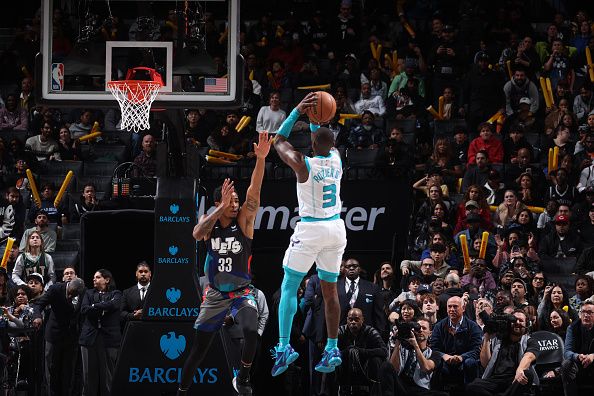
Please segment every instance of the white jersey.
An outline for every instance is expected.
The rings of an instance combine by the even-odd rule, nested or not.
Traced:
[[[299,207],[299,214],[301,218],[328,219],[334,216],[340,216],[342,205],[340,197],[340,184],[343,171],[341,158],[337,150],[332,149],[328,157],[317,156],[304,158],[309,174],[308,180],[303,183],[297,183],[297,195]]]

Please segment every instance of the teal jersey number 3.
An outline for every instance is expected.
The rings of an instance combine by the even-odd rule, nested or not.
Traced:
[[[324,186],[323,189],[323,203],[322,208],[327,208],[332,207],[336,205],[336,184],[329,184],[331,185]]]

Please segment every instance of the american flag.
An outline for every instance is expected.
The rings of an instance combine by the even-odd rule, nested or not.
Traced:
[[[227,91],[227,78],[204,78],[204,92],[213,93],[221,93],[219,92],[226,93]]]

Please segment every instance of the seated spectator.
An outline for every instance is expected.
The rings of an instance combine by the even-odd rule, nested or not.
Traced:
[[[49,183],[45,183],[41,185],[39,192],[41,200],[41,207],[36,209],[43,210],[47,217],[49,223],[61,226],[63,218],[66,216],[63,200],[57,209],[54,204],[56,195],[56,189],[53,183]],[[28,220],[30,224],[34,223],[39,213],[35,210],[30,210]]]
[[[594,204],[590,204],[588,215],[588,218],[581,222],[578,231],[585,249],[589,247],[594,246]]]
[[[370,325],[365,324],[365,319],[361,310],[357,308],[351,308],[347,315],[347,324],[340,326],[338,334],[338,347],[342,356],[342,363],[337,369],[337,380],[341,389],[345,388],[350,389],[350,394],[362,391],[369,390],[374,387],[380,388],[379,381],[379,368],[386,358],[388,350],[381,336],[380,332]]]
[[[457,252],[462,252],[461,248],[460,239],[460,235],[465,234],[469,245],[469,250],[472,245],[472,242],[476,240],[481,238],[483,233],[485,230],[481,225],[481,217],[477,214],[472,213],[467,216],[466,220],[467,228],[461,231],[455,235],[454,240],[457,247]],[[487,254],[492,257],[495,255],[496,247],[495,240],[490,232],[487,245]]]
[[[583,304],[579,314],[579,320],[576,320],[568,327],[564,347],[564,359],[561,369],[561,375],[565,394],[569,396],[577,396],[580,383],[591,383],[590,379],[594,373],[594,365],[591,364],[594,360],[594,344],[592,340],[594,337],[594,302],[588,302]]]
[[[501,284],[501,288],[497,292],[495,296],[495,301],[494,312],[497,314],[502,314],[508,306],[512,306],[512,297],[511,292],[508,288],[504,288],[504,284]],[[509,279],[509,285],[511,288],[511,283],[513,279],[513,271],[506,271],[501,277],[500,281]]]
[[[575,287],[575,293],[569,300],[569,304],[572,309],[578,312],[581,307],[583,302],[594,295],[594,279],[588,276],[584,275],[578,275],[575,280],[574,289]]]
[[[505,190],[505,186],[502,182],[502,178],[500,172],[492,168],[489,173],[487,182],[483,186],[486,192],[486,200],[489,205],[497,206],[503,202]]]
[[[228,124],[224,124],[213,131],[207,140],[210,149],[235,154],[245,154],[245,145],[240,135],[235,130],[230,128]]]
[[[49,123],[52,127],[51,136],[57,136],[58,131],[57,126],[59,126],[61,118],[61,113],[57,110],[53,110],[45,106],[41,107],[37,106],[32,113],[31,121],[28,128],[31,133],[35,135],[40,134],[44,123]]]
[[[396,306],[397,308],[403,302],[407,300],[416,300],[419,287],[422,281],[419,275],[413,275],[407,277],[408,281],[407,282],[408,286],[406,290],[401,292],[397,297],[390,302],[389,307],[390,310],[394,310]],[[433,260],[429,258],[424,260],[425,264],[431,263],[433,266]],[[401,263],[401,269],[403,274],[407,271],[403,268]]]
[[[413,161],[410,150],[410,146],[404,142],[402,132],[399,128],[394,127],[390,133],[386,144],[383,151],[380,151],[377,162],[385,177],[390,178],[400,177],[406,175],[413,166]]]
[[[594,130],[591,130],[586,126],[581,126],[579,129],[580,140],[576,143],[575,150],[575,161],[580,171],[585,168],[592,164],[592,159],[594,156]],[[588,117],[591,122],[593,129],[594,129],[594,109]]]
[[[587,188],[594,187],[594,164],[592,164],[582,170],[580,174],[579,181],[577,188],[580,193],[584,192]]]
[[[503,163],[503,146],[500,140],[493,136],[492,124],[486,123],[481,123],[478,128],[480,136],[475,139],[470,143],[468,151],[468,163],[469,165],[474,163],[476,154],[480,151],[486,151],[489,159],[492,163]]]
[[[431,203],[435,203],[438,198],[447,202],[448,210],[452,208],[452,203],[447,198],[449,195],[449,188],[443,181],[440,169],[429,169],[424,177],[413,184],[413,188],[422,192],[428,196]]]
[[[512,190],[506,190],[504,196],[504,202],[499,205],[495,213],[494,218],[494,224],[498,227],[505,227],[510,224],[517,215],[521,210],[526,209],[526,206],[520,201],[518,199],[516,192]]]
[[[438,317],[441,319],[447,317],[447,302],[449,298],[454,296],[463,297],[463,291],[460,284],[460,277],[456,272],[451,272],[444,278],[444,289],[438,296],[438,307],[439,305]]]
[[[442,387],[445,382],[450,383],[459,383],[470,384],[478,375],[478,362],[482,339],[482,330],[477,323],[463,316],[464,308],[461,297],[450,297],[447,302],[447,318],[441,320],[434,327],[430,340],[430,344],[435,354],[438,368],[437,372],[440,373]]]
[[[405,322],[410,323],[415,321],[415,319],[421,316],[421,312],[418,306],[416,299],[406,299],[402,301],[393,301],[389,306],[391,312],[388,318],[389,323],[393,325],[394,323],[399,322]],[[396,329],[392,328],[391,334],[392,336],[395,330]]]
[[[59,147],[57,143],[51,136],[53,126],[49,122],[44,122],[42,126],[40,135],[32,136],[27,139],[25,145],[25,150],[31,151],[36,157],[38,161],[53,160],[61,160]]]
[[[69,129],[64,126],[59,129],[58,151],[59,159],[63,161],[80,161],[82,157],[81,152],[80,143],[81,142],[77,139],[72,140]]]
[[[466,228],[466,217],[471,213],[475,213],[480,215],[482,219],[482,227],[488,230],[492,229],[490,208],[484,196],[484,190],[479,185],[473,184],[466,189],[462,200],[457,208],[456,219],[456,225],[454,229],[454,233],[457,233]]]
[[[536,222],[532,213],[528,208],[519,211],[512,221],[507,225],[507,230],[517,230],[521,235],[525,236],[530,240],[529,243],[533,248],[537,248],[537,237],[536,239],[537,231]]]
[[[538,307],[538,316],[541,330],[551,331],[552,329],[550,321],[550,314],[554,309],[565,310],[568,314],[571,320],[577,320],[578,317],[577,312],[572,309],[569,305],[569,296],[566,290],[560,285],[554,283],[546,286],[544,292],[543,299]]]
[[[430,257],[422,257],[420,261],[407,260],[403,260],[400,266],[403,277],[407,276],[411,273],[421,273],[428,276],[432,275],[443,278],[452,270],[458,271],[458,268],[452,268],[446,261],[447,248],[445,244],[440,242],[436,242],[429,245]],[[427,271],[423,271],[424,267],[426,267]],[[424,284],[429,284],[433,281],[429,282]]]
[[[382,80],[382,72],[378,67],[374,67],[370,69],[369,83],[371,90],[371,96],[377,96],[381,97],[384,102],[387,98],[388,88],[386,82]]]
[[[469,146],[468,137],[465,129],[459,127],[454,130],[453,135],[454,140],[453,141],[453,145],[452,150],[455,157],[457,157],[461,164],[467,164],[467,155]]]
[[[503,162],[507,164],[510,163],[517,163],[517,154],[520,149],[528,149],[532,154],[532,146],[527,140],[524,136],[524,129],[523,124],[518,123],[510,126],[507,137],[503,140],[504,154],[504,158]]]
[[[23,238],[25,246],[21,254],[17,259],[12,274],[12,281],[18,285],[23,285],[28,280],[28,276],[34,273],[40,275],[44,284],[48,287],[55,283],[56,279],[53,260],[51,256],[45,252],[43,241],[39,232],[33,231],[28,235],[27,239]]]
[[[427,287],[423,287],[423,293],[420,293],[419,302],[421,306],[421,311],[424,317],[432,326],[436,324],[438,320],[443,319],[438,317],[438,311],[437,296],[432,293],[432,286]]]
[[[352,101],[349,97],[346,89],[344,85],[338,85],[335,92],[334,97],[336,101],[336,113],[338,114],[342,113],[347,114],[357,114],[354,105]]]
[[[81,113],[78,122],[75,122],[70,125],[69,130],[73,139],[76,139],[90,133],[94,123],[93,115],[93,111],[88,109],[84,109]]]
[[[468,284],[471,284],[477,287],[481,297],[484,297],[486,292],[492,290],[496,289],[497,286],[494,278],[491,272],[487,268],[487,264],[484,259],[476,258],[471,261],[471,267],[470,272],[462,277],[459,284],[463,287]]]
[[[69,218],[69,222],[74,223],[80,222],[80,219],[85,213],[95,211],[101,209],[101,205],[97,198],[96,193],[96,188],[94,184],[89,182],[90,183],[85,184],[83,188],[82,193],[78,200],[72,203]]]
[[[570,220],[568,216],[564,215],[557,215],[555,218],[555,229],[544,236],[539,246],[539,257],[555,258],[578,257],[582,250],[582,244],[579,235],[574,231],[570,229]]]
[[[530,304],[529,303],[527,293],[528,291],[526,283],[520,278],[515,278],[512,282],[511,288],[511,292],[514,306],[518,309],[521,309]]]
[[[550,148],[558,147],[559,151],[559,158],[561,158],[567,154],[572,154],[574,151],[574,144],[571,140],[571,133],[569,128],[564,125],[559,125],[554,131],[554,132],[542,147],[543,152],[547,153]],[[545,154],[542,161],[546,161],[547,157]]]
[[[564,168],[560,168],[555,171],[549,173],[552,179],[553,185],[549,186],[548,190],[545,194],[545,200],[553,200],[560,204],[572,206],[578,201],[579,196],[577,188],[568,184],[569,172]]]
[[[476,322],[484,331],[484,324],[479,314],[483,311],[490,315],[494,313],[493,307],[493,303],[487,298],[479,298],[472,303],[474,303]]]
[[[378,275],[374,282],[380,289],[380,293],[382,296],[382,300],[384,301],[385,307],[397,296],[396,291],[398,287],[395,280],[394,268],[390,262],[386,261],[386,262],[381,263],[380,268],[378,271]]]
[[[360,149],[367,148],[376,149],[385,143],[386,139],[385,134],[383,130],[375,126],[374,122],[375,120],[375,115],[370,111],[366,110],[362,112],[361,124],[352,126],[350,131],[348,140],[351,146]]]
[[[570,325],[572,320],[569,317],[568,313],[561,309],[555,309],[550,313],[549,320],[550,331],[558,335],[563,339],[565,339],[568,326]]]
[[[443,98],[444,98],[443,113],[442,115],[443,119],[448,120],[459,119],[464,118],[464,109],[456,103],[456,98],[454,90],[452,87],[445,87],[442,94]]]
[[[391,340],[393,347],[389,361],[384,363],[381,368],[381,380],[383,395],[415,395],[444,396],[448,393],[430,390],[433,373],[437,367],[435,354],[429,344],[432,325],[427,319],[421,318],[416,321],[420,328],[418,331],[411,331],[411,334],[397,335]]]
[[[411,58],[407,58],[404,62],[404,73],[400,73],[393,78],[390,85],[388,92],[388,97],[391,97],[395,93],[406,87],[408,80],[412,79],[416,79],[419,81],[418,86],[419,95],[424,98],[426,93],[424,80],[418,73],[418,60]]]
[[[507,116],[511,116],[514,114],[519,112],[521,100],[525,98],[529,100],[523,100],[529,107],[529,113],[536,114],[539,108],[539,95],[536,85],[527,77],[525,69],[520,66],[516,66],[512,79],[506,83],[503,88],[505,96],[506,102],[505,112]]]
[[[428,257],[432,257],[429,245],[436,244],[442,244],[446,247],[444,262],[451,267],[450,271],[458,271],[461,267],[460,263],[457,256],[457,252],[455,244],[453,242],[453,238],[448,237],[445,233],[440,230],[435,232],[430,235],[429,244],[427,248],[421,252],[421,260]],[[440,266],[437,268],[441,268],[441,264]]]
[[[270,93],[269,100],[269,106],[262,106],[259,111],[256,122],[256,132],[262,132],[264,131],[272,133],[276,132],[286,117],[285,111],[280,108],[280,94],[277,90]]]
[[[30,303],[35,304],[44,293],[44,277],[39,273],[34,272],[27,275],[26,279],[27,285],[31,290],[31,296]]]
[[[554,107],[552,111],[546,116],[544,122],[544,127],[545,133],[549,138],[553,133],[559,126],[563,124],[563,119],[566,115],[570,114],[570,102],[564,98],[559,101],[558,107]]]
[[[532,280],[529,287],[529,293],[531,304],[536,307],[540,304],[544,295],[544,290],[546,283],[546,277],[544,271],[538,271],[533,274]],[[535,325],[533,328],[537,328]],[[535,313],[535,317],[537,316]]]
[[[30,235],[36,233],[40,234],[43,241],[44,251],[50,253],[54,252],[57,238],[56,232],[49,227],[49,222],[47,212],[42,209],[36,210],[35,227],[30,228],[25,230],[20,244],[19,249],[22,253],[25,251]]]
[[[380,96],[371,96],[371,87],[370,83],[362,83],[361,88],[360,99],[355,102],[354,107],[357,114],[363,114],[367,111],[371,112],[375,117],[382,117],[386,112],[386,107],[383,98]]]
[[[534,381],[538,382],[537,374],[532,366],[539,355],[540,348],[537,342],[531,341],[528,332],[528,320],[525,312],[517,309],[513,313],[516,322],[508,324],[509,331],[501,335],[489,326],[484,327],[485,332],[480,353],[480,362],[484,372],[480,379],[476,379],[465,388],[469,394],[492,396],[504,391],[506,395],[513,396],[525,394],[533,384]]]
[[[134,166],[133,174],[137,177],[143,176],[148,177],[155,177],[157,173],[157,165],[155,145],[155,139],[152,135],[147,133],[142,139],[142,150],[140,154],[134,159]]]
[[[564,80],[572,82],[568,90],[573,91],[573,84],[575,80],[575,72],[572,66],[573,62],[570,58],[569,53],[563,42],[563,40],[559,38],[554,38],[551,43],[551,47],[552,51],[549,57],[543,63],[543,70],[549,74],[553,90],[555,90],[560,81]]]
[[[448,208],[444,201],[435,203],[432,209],[432,215],[428,222],[424,227],[427,234],[430,228],[439,229],[449,238],[453,238],[453,229],[449,224],[451,217],[449,213]]]
[[[586,80],[580,88],[579,93],[575,98],[573,104],[573,111],[577,118],[578,124],[584,124],[587,120],[589,114],[594,108],[594,97],[592,94],[592,83]]]
[[[440,170],[445,182],[450,188],[454,187],[456,180],[463,175],[463,167],[457,156],[454,155],[450,141],[447,137],[440,137],[435,140],[433,152],[425,166],[425,170],[434,169],[438,169]]]
[[[418,84],[419,85],[418,80],[413,78],[407,81],[406,86],[393,93],[386,101],[386,116],[392,119],[402,120],[403,119],[416,119],[421,114],[422,110],[423,100],[419,94]]]
[[[27,109],[19,106],[18,95],[14,94],[8,94],[4,100],[6,107],[0,109],[0,129],[23,130],[28,130],[28,113]]]
[[[516,163],[506,166],[504,180],[505,185],[509,188],[518,188],[519,186],[521,175],[527,173],[532,175],[534,187],[540,191],[540,189],[544,189],[545,185],[543,171],[538,167],[531,164],[532,156],[530,150],[523,148],[518,150]]]
[[[491,167],[489,161],[489,156],[488,152],[484,150],[481,150],[476,153],[475,158],[475,163],[469,165],[464,175],[462,186],[462,191],[466,191],[472,185],[482,185],[486,184],[488,180],[488,176],[491,170]]]
[[[188,109],[186,116],[185,131],[185,135],[186,139],[191,141],[191,143],[199,147],[207,147],[207,139],[209,135],[209,127],[208,123],[204,117],[203,118],[199,109]]]
[[[27,114],[32,111],[35,107],[34,85],[32,77],[24,77],[21,81],[21,90],[19,96],[19,106],[27,111]]]

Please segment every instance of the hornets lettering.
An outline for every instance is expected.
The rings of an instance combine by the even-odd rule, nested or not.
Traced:
[[[321,182],[326,178],[331,178],[335,179],[340,180],[341,176],[341,171],[342,170],[331,167],[323,167],[314,175],[313,176],[313,180],[317,182]]]
[[[237,254],[241,252],[243,248],[240,242],[234,237],[229,237],[223,238],[217,237],[215,238],[211,238],[211,242],[212,250],[217,252],[221,255],[226,255],[230,253]]]

